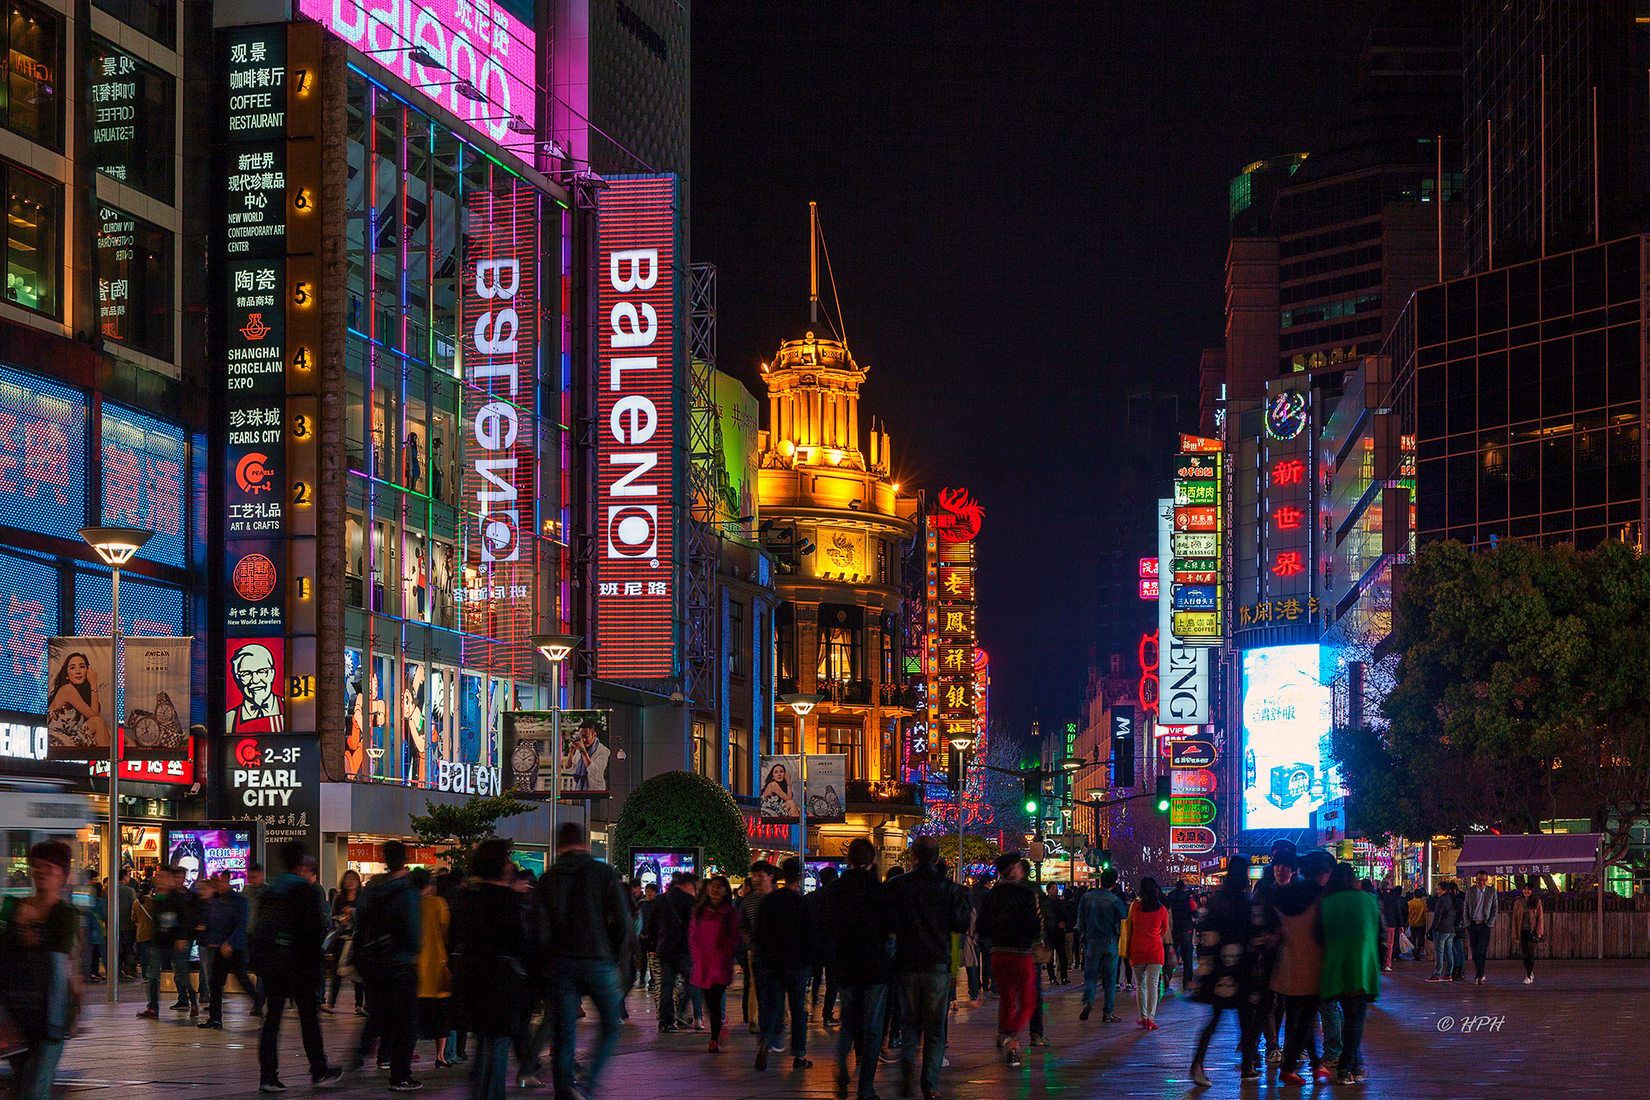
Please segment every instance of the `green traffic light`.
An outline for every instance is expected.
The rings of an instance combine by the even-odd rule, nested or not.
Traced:
[[[1038,803],[1034,800],[1027,800],[1025,807],[1028,814],[1036,814],[1038,807]]]

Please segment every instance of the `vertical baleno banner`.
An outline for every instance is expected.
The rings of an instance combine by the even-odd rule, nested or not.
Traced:
[[[677,434],[678,368],[678,186],[675,176],[611,177],[599,200],[596,567],[597,675],[609,679],[670,678],[676,670],[676,545],[674,512],[678,474]]]

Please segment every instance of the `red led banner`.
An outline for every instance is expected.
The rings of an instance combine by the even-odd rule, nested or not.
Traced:
[[[677,182],[674,176],[612,177],[599,197],[597,440],[598,479],[596,565],[597,672],[606,679],[648,679],[668,677],[675,672],[675,546],[673,512],[677,472],[676,363]]]
[[[470,237],[463,274],[459,326],[464,384],[462,394],[465,575],[461,595],[463,631],[490,641],[466,647],[471,664],[505,675],[532,675],[534,601],[539,325],[539,200],[533,188],[521,185],[504,190],[471,192],[466,199]]]

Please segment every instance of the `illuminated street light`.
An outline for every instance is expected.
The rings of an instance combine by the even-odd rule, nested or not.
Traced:
[[[563,747],[560,729],[562,673],[563,665],[576,649],[581,640],[578,636],[555,634],[533,635],[530,642],[551,666],[552,678],[552,740],[555,762],[552,798],[550,802],[550,821],[549,832],[553,850],[558,823]]]

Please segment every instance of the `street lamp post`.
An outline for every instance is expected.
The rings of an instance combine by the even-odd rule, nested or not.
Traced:
[[[119,809],[119,740],[120,718],[118,714],[110,731],[108,805],[106,846],[108,853],[108,883],[106,889],[106,966],[109,1004],[118,1004],[120,944],[119,880],[120,860]],[[143,528],[112,526],[108,527],[95,526],[81,529],[80,536],[112,570],[111,697],[119,678],[119,655],[121,632],[120,609],[120,569],[153,537],[153,532]]]
[[[806,873],[807,818],[807,756],[805,740],[805,718],[823,697],[812,693],[786,693],[780,699],[792,709],[796,717],[797,741],[798,745],[801,795],[799,799],[799,854],[805,879]]]
[[[581,639],[570,635],[533,635],[532,644],[551,666],[552,680],[552,735],[554,763],[553,795],[550,801],[550,849],[554,860],[561,788],[563,746],[560,728],[561,710],[562,668],[564,663],[576,649]]]
[[[964,830],[963,793],[966,787],[967,753],[973,742],[972,738],[960,736],[952,739],[950,744],[959,753],[959,777],[956,801],[958,822],[958,844],[956,858],[956,880],[959,885],[963,883],[963,850]]]

